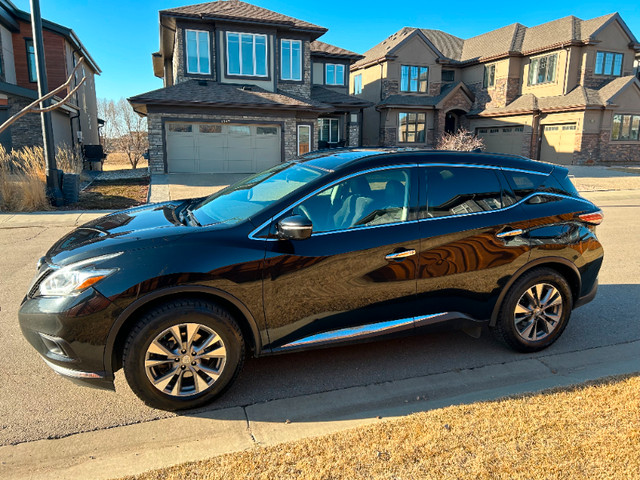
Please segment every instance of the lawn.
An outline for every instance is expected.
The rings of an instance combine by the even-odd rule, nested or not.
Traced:
[[[568,389],[554,390],[537,394],[439,409],[413,415],[331,435],[245,451],[150,472],[127,479],[148,480],[183,479],[436,479],[639,479],[640,472],[640,375],[606,380]]]
[[[98,180],[93,181],[84,191],[80,192],[79,198],[79,202],[65,207],[69,209],[97,210],[95,209],[116,210],[128,208],[146,203],[149,186],[149,177],[125,179]]]

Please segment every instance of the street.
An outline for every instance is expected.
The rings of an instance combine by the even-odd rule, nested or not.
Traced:
[[[215,417],[215,410],[237,406],[246,407],[268,401],[379,383],[494,365],[507,364],[531,358],[541,358],[553,354],[584,351],[592,348],[626,343],[640,339],[640,327],[636,313],[640,306],[640,258],[636,241],[640,236],[640,190],[594,192],[584,194],[604,209],[605,221],[598,229],[598,236],[605,249],[605,258],[600,277],[600,290],[593,302],[575,311],[567,328],[560,340],[547,350],[531,355],[516,354],[494,341],[486,330],[478,340],[459,332],[417,336],[373,343],[258,359],[249,359],[237,382],[218,402],[207,408],[208,415]],[[74,227],[50,225],[8,226],[0,222],[0,327],[6,352],[0,366],[0,445],[9,445],[138,423],[176,415],[145,407],[130,390],[121,371],[116,375],[116,393],[80,387],[52,372],[21,335],[17,320],[17,310],[34,272],[37,259],[59,238]],[[522,371],[524,377],[532,372]]]

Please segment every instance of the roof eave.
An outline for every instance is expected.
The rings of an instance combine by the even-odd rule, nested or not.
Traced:
[[[146,99],[143,97],[132,97],[127,99],[131,105],[178,106],[203,107],[246,109],[271,110],[307,111],[318,112],[328,112],[333,111],[334,107],[327,105],[326,107],[307,105],[300,105],[300,106],[280,104],[245,104],[229,102],[225,103],[195,102],[171,100],[166,100]]]

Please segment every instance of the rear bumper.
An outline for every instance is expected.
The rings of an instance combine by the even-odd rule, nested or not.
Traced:
[[[576,300],[573,307],[574,309],[582,306],[592,301],[595,297],[597,293],[598,287],[598,280],[596,279],[591,290],[586,294]]]

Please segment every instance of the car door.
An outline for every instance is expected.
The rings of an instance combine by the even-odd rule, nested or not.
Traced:
[[[270,231],[275,232],[277,223],[293,213],[307,216],[314,224],[312,236],[304,240],[274,240],[267,242],[264,273],[264,305],[271,348],[275,350],[296,348],[348,341],[361,337],[388,333],[393,330],[411,329],[416,291],[417,251],[420,243],[417,219],[417,167],[385,167],[368,173],[350,175],[323,188],[294,205],[273,220]]]
[[[489,318],[498,295],[510,277],[528,261],[530,247],[526,238],[527,222],[522,220],[521,207],[511,195],[499,169],[488,167],[442,165],[425,167],[421,170],[425,178],[427,205],[421,210],[419,228],[422,239],[419,254],[419,267],[417,281],[418,301],[424,314],[461,313],[480,320]]]

